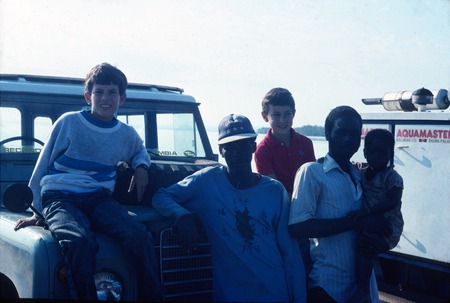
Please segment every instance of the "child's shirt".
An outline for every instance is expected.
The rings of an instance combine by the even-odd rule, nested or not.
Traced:
[[[305,136],[301,135],[291,128],[291,137],[289,146],[271,136],[271,129],[269,129],[265,137],[258,145],[254,156],[257,172],[263,175],[268,175],[275,174],[277,178],[285,187],[288,192],[292,194],[295,175],[300,166],[307,162],[312,162],[316,161],[314,153],[313,144],[311,140]]]
[[[403,189],[403,178],[392,168],[386,168],[385,170],[379,173],[370,181],[365,177],[365,168],[361,172],[362,176],[363,194],[364,198],[363,200],[366,206],[370,208],[388,199],[387,192],[396,187]],[[390,249],[394,248],[399,241],[403,228],[404,223],[401,212],[401,202],[395,208],[384,213],[384,217],[391,223],[393,230],[391,236],[385,239],[389,245]]]
[[[33,192],[33,206],[38,210],[42,210],[41,194],[48,190],[55,190],[73,193],[81,193],[98,191],[104,189],[113,192],[116,180],[116,167],[119,161],[129,162],[134,169],[141,164],[150,165],[150,158],[143,144],[142,140],[134,129],[130,126],[121,122],[116,119],[106,122],[97,119],[86,112],[70,112],[63,115],[55,122],[49,137],[40,154],[29,184]]]

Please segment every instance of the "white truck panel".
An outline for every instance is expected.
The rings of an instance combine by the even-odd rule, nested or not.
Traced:
[[[363,154],[364,136],[372,128],[384,128],[393,131],[395,139],[395,147],[394,164],[397,171],[404,179],[404,188],[402,202],[402,212],[405,224],[402,236],[397,246],[392,251],[407,255],[450,264],[450,239],[448,235],[450,231],[450,209],[448,205],[450,201],[450,112],[446,111],[440,112],[397,112],[366,114],[362,114],[364,122],[361,146],[359,150],[351,160],[358,162],[365,162]]]
[[[402,175],[404,182],[402,213],[405,221],[404,230],[400,241],[394,251],[442,262],[450,263],[450,239],[449,235],[450,229],[450,163],[449,159],[450,151],[450,125],[401,125],[396,127],[395,134],[396,145],[395,150],[395,169]]]

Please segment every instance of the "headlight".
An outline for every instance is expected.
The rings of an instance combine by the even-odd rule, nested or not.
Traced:
[[[122,296],[122,283],[117,275],[110,272],[100,272],[94,275],[94,277],[98,299],[101,301],[119,301]]]

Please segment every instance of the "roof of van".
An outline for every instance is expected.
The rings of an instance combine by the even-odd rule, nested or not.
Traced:
[[[36,94],[76,96],[82,96],[84,93],[84,79],[78,78],[58,77],[18,74],[0,74],[0,92]],[[126,92],[128,99],[150,99],[165,100],[179,102],[188,102],[195,103],[196,101],[192,96],[183,94],[184,90],[181,88],[168,86],[149,84],[129,83]]]
[[[422,121],[420,122],[429,121],[446,121],[450,122],[450,111],[438,111],[434,111],[418,112],[419,111],[409,112],[395,112],[373,113],[361,113],[362,118],[366,121],[370,120],[385,121]]]

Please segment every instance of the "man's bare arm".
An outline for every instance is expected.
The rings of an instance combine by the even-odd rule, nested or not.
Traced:
[[[330,236],[355,229],[363,229],[367,231],[372,231],[381,232],[384,234],[389,234],[391,228],[388,221],[380,215],[372,215],[355,220],[345,217],[330,219],[324,219],[312,218],[305,221],[289,225],[289,231],[291,235],[296,238],[314,238]]]

